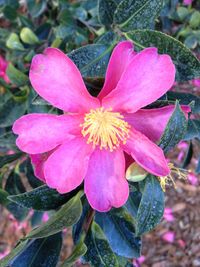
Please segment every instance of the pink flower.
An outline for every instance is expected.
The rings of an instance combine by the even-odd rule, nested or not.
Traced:
[[[200,183],[199,182],[197,176],[193,173],[189,173],[187,176],[188,181],[193,185],[196,186]]]
[[[200,79],[194,79],[192,82],[193,85],[197,87],[200,87]]]
[[[144,263],[146,259],[146,257],[142,255],[138,258],[133,260],[133,265],[136,267],[140,267],[142,263]]]
[[[60,193],[65,193],[74,189],[84,181],[84,191],[91,206],[98,211],[106,212],[113,207],[120,207],[126,203],[129,193],[128,183],[125,178],[125,164],[124,151],[128,154],[141,166],[149,172],[158,176],[166,176],[170,171],[163,152],[154,142],[159,140],[174,109],[173,105],[155,109],[140,109],[156,100],[168,91],[174,82],[175,74],[175,68],[169,55],[159,55],[156,48],[148,48],[138,53],[134,52],[132,43],[128,40],[118,44],[115,48],[110,59],[103,88],[97,98],[89,95],[79,71],[73,62],[60,50],[53,48],[47,48],[43,54],[36,55],[33,59],[30,71],[30,80],[35,91],[54,106],[64,111],[64,115],[42,114],[31,114],[23,116],[14,123],[13,128],[14,133],[19,135],[16,142],[18,147],[23,151],[30,154],[38,177],[47,183],[49,187],[54,188]],[[182,107],[186,114],[189,110],[189,107]]]
[[[170,231],[166,232],[166,233],[162,235],[162,239],[167,242],[172,243],[174,242],[175,238],[175,233],[173,231]]]
[[[44,212],[43,216],[42,217],[42,222],[47,222],[49,220],[49,216],[47,212]]]
[[[183,3],[185,5],[191,5],[193,1],[194,0],[184,0]]]
[[[164,211],[164,215],[163,216],[166,221],[170,222],[174,221],[174,217],[173,212],[171,208],[165,208]]]
[[[3,78],[6,83],[9,83],[10,81],[6,73],[7,65],[8,67],[8,63],[0,54],[0,78]]]

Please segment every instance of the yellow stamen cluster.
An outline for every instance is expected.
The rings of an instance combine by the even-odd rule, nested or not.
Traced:
[[[164,192],[166,191],[166,186],[170,186],[172,185],[176,190],[176,184],[174,180],[174,177],[177,177],[179,179],[186,180],[187,178],[188,171],[180,168],[175,167],[172,163],[169,163],[168,165],[170,169],[171,170],[169,175],[162,177],[158,177],[158,179],[160,183],[161,187]]]
[[[102,150],[104,148],[110,150],[111,152],[118,147],[121,143],[125,144],[129,135],[130,125],[122,119],[124,118],[120,113],[116,112],[112,112],[112,108],[106,109],[102,107],[94,110],[90,110],[90,113],[85,114],[84,123],[80,125],[82,128],[82,132],[81,130],[83,136],[88,138],[87,143],[93,143],[93,147],[99,146]]]

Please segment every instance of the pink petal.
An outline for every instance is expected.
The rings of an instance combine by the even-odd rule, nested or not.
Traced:
[[[159,55],[156,48],[147,48],[135,56],[122,75],[120,80],[117,85],[116,89],[110,92],[102,101],[103,106],[107,108],[112,107],[114,110],[131,113],[135,112],[139,109],[153,102],[159,98],[163,95],[170,89],[174,82],[175,76],[175,67],[169,55]]]
[[[92,155],[90,159],[88,170],[85,179],[85,184],[84,186],[86,195],[89,202],[93,209],[103,212],[109,211],[113,207],[118,208],[125,204],[128,198],[129,193],[129,189],[128,184],[125,178],[125,161],[123,153],[121,150],[116,150],[112,152],[108,151],[104,149],[102,150],[96,149]]]
[[[8,65],[9,61],[8,63],[0,54],[0,78],[3,78],[6,83],[9,83],[10,81],[6,73],[6,72]]]
[[[146,135],[151,141],[156,142],[160,139],[173,112],[175,107],[174,105],[170,105],[165,107],[152,109],[143,109],[139,110],[135,113],[127,113],[123,114],[125,118],[126,121],[137,130]],[[182,106],[182,109],[186,116],[189,111],[190,113],[190,107],[188,106]]]
[[[13,128],[13,133],[20,135],[17,139],[16,143],[20,150],[30,154],[36,154],[43,153],[49,151],[53,149],[58,145],[59,145],[69,138],[69,134],[75,135],[80,134],[80,124],[83,120],[83,116],[79,115],[63,115],[57,116],[59,115],[45,114],[29,114],[22,117],[15,121]]]
[[[121,42],[115,47],[113,51],[108,65],[106,74],[105,78],[105,82],[103,87],[99,95],[98,96],[99,99],[102,99],[104,97],[114,89],[115,89],[124,71],[125,70],[132,59],[136,54],[133,50],[133,46],[132,42],[128,41],[125,41]]]
[[[166,221],[171,222],[175,220],[172,209],[170,208],[165,208],[164,211],[164,215],[163,216]]]
[[[55,151],[50,156],[47,160],[44,165],[44,173],[47,185],[52,188],[54,188],[60,193],[66,193],[71,191],[81,184],[86,174],[88,168],[88,164],[91,154],[93,150],[91,145],[87,144],[82,137],[77,137],[66,143],[62,145]]]
[[[124,146],[124,150],[131,155],[136,162],[142,167],[149,172],[155,175],[160,176],[165,176],[169,174],[170,170],[167,164],[167,161],[161,148],[147,138],[146,136],[132,128],[130,132],[130,136],[127,141],[127,142]]]
[[[63,52],[58,49],[54,48],[47,48],[44,52],[44,54],[39,54],[34,57],[32,61],[30,72],[30,77],[31,83],[33,87],[39,95],[48,101],[54,106],[65,111],[72,112],[81,112],[90,110],[91,108],[95,108],[99,106],[99,101],[95,98],[90,95],[87,90],[82,79],[81,75],[79,71],[75,65]]]
[[[186,5],[191,5],[193,1],[194,0],[183,0],[183,4]]]
[[[193,85],[200,88],[200,79],[194,79],[192,82]]]
[[[45,182],[44,171],[44,164],[45,162],[52,153],[55,150],[52,150],[52,151],[40,154],[31,154],[29,155],[31,160],[31,162],[34,168],[34,172],[35,176],[41,180],[41,181]]]
[[[162,239],[167,242],[172,243],[174,242],[175,238],[175,233],[173,231],[170,231],[166,232],[166,233],[162,235]]]
[[[199,183],[198,177],[193,173],[189,173],[187,176],[187,178],[191,185],[192,184],[193,186],[197,186]]]

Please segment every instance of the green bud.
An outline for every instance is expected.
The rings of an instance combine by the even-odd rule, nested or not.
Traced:
[[[25,27],[21,30],[20,35],[20,37],[23,42],[27,44],[33,45],[39,43],[39,39],[38,38],[32,30],[26,27]]]

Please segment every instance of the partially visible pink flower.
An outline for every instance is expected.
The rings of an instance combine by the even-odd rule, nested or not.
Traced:
[[[8,62],[0,55],[0,78],[3,78],[6,83],[9,83],[10,81],[6,73],[6,71],[8,66]]]
[[[10,249],[6,249],[4,252],[0,253],[0,260],[7,256],[10,252]]]
[[[188,143],[184,141],[182,141],[176,146],[180,149],[186,150],[188,147]]]
[[[174,242],[175,238],[175,233],[173,231],[169,231],[167,232],[162,235],[162,239],[167,242],[172,243]]]
[[[47,222],[49,220],[49,216],[47,212],[44,212],[43,216],[42,217],[42,222]]]
[[[174,217],[173,212],[171,208],[165,208],[164,211],[164,215],[163,216],[166,221],[170,222],[174,221],[175,218]]]
[[[186,246],[186,242],[184,240],[180,239],[178,240],[177,241],[177,242],[181,248],[185,248]]]
[[[196,186],[200,183],[199,182],[198,177],[193,173],[189,173],[187,176],[188,181],[193,185]]]
[[[194,0],[183,0],[183,4],[186,5],[191,5],[193,1]]]
[[[104,86],[97,98],[91,96],[88,92],[79,71],[73,62],[60,50],[53,48],[47,48],[44,53],[34,57],[30,68],[30,79],[33,87],[39,95],[56,107],[64,111],[64,115],[42,114],[31,114],[23,116],[14,123],[13,132],[19,135],[16,142],[18,147],[25,152],[31,155],[37,177],[46,182],[49,187],[54,188],[60,193],[65,193],[74,189],[84,181],[84,190],[90,205],[96,210],[105,212],[114,207],[118,208],[126,203],[129,193],[128,183],[125,178],[125,162],[124,151],[130,156],[142,167],[149,172],[157,176],[167,176],[170,171],[162,149],[155,144],[161,136],[174,109],[173,105],[155,109],[144,109],[144,107],[156,100],[168,91],[174,83],[175,75],[175,67],[169,55],[159,55],[156,48],[148,48],[138,53],[133,51],[133,44],[129,41],[125,41],[118,44],[113,51],[107,69]],[[186,116],[190,109],[187,105],[182,107]]]
[[[145,262],[146,258],[144,255],[142,255],[138,258],[133,260],[133,263],[134,267],[141,267],[141,264]]]
[[[200,79],[194,79],[192,82],[193,85],[200,88]]]

